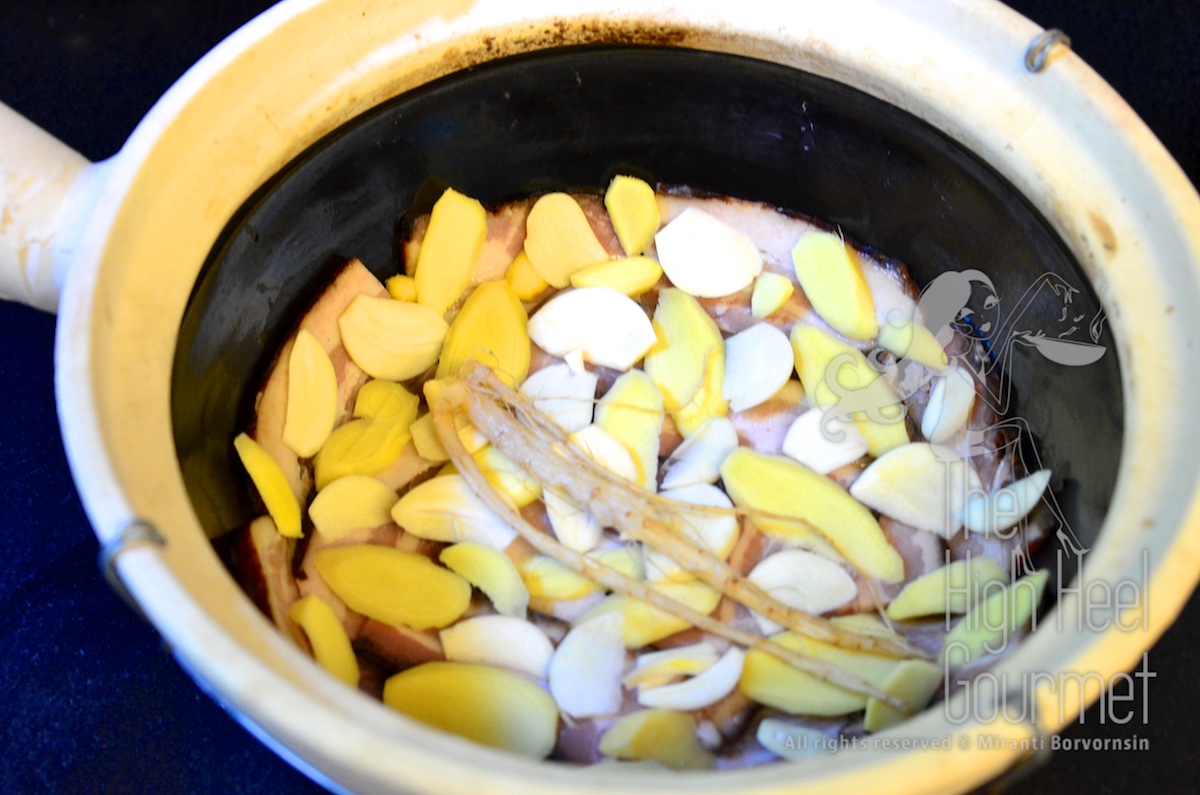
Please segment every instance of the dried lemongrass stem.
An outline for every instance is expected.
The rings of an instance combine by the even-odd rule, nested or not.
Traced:
[[[735,601],[806,637],[851,649],[889,656],[922,657],[927,656],[900,639],[864,635],[846,630],[828,621],[785,605],[723,561],[674,532],[655,516],[670,511],[701,510],[698,506],[677,502],[632,486],[598,466],[566,438],[562,431],[481,365],[467,368],[460,375],[461,381],[447,387],[461,408],[467,411],[476,427],[511,460],[519,462],[534,478],[546,486],[559,488],[595,515],[602,525],[616,528],[627,538],[645,542]]]
[[[676,616],[699,628],[744,647],[756,649],[775,656],[799,670],[839,687],[903,708],[899,701],[877,687],[830,663],[806,657],[776,642],[735,628],[693,609],[598,561],[564,546],[551,536],[535,528],[493,490],[457,435],[453,414],[456,407],[455,392],[464,388],[460,381],[449,385],[437,397],[440,406],[432,407],[433,421],[447,451],[463,476],[489,507],[508,523],[539,553],[552,558],[615,592],[644,601],[654,607]]]

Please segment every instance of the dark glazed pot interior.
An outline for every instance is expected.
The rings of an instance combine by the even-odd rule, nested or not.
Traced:
[[[947,270],[977,269],[991,277],[1001,303],[978,321],[1056,337],[1074,323],[1086,328],[1100,307],[1063,243],[1023,197],[988,166],[923,121],[847,86],[777,65],[728,55],[668,48],[610,47],[565,48],[502,60],[442,79],[367,113],[305,153],[254,196],[230,223],[200,277],[183,320],[173,373],[172,402],[175,438],[187,485],[202,526],[214,538],[247,520],[251,504],[230,440],[246,425],[264,372],[306,305],[345,259],[357,256],[382,278],[397,272],[396,221],[412,206],[431,202],[428,179],[442,180],[487,203],[552,188],[600,188],[620,170],[658,181],[764,202],[837,225],[851,237],[907,264],[920,286]],[[1090,366],[1064,367],[1019,344],[1007,368],[1016,398],[1010,413],[1027,420],[1042,460],[1065,483],[1059,504],[1083,545],[1093,546],[1114,485],[1122,436],[1123,402],[1115,348],[1106,329],[1096,341],[1109,352]],[[1048,272],[1080,290],[1068,306],[1049,288],[1021,298]]]

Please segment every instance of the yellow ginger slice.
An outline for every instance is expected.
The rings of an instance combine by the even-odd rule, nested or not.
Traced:
[[[289,537],[298,538],[302,536],[300,506],[281,467],[265,449],[245,433],[240,433],[234,440],[235,449],[280,534]]]
[[[550,193],[539,198],[530,210],[526,223],[527,236],[524,247],[533,268],[550,286],[560,289],[569,286],[571,274],[585,267],[609,259],[608,253],[596,237],[581,206],[573,197],[564,193]]]
[[[878,331],[874,302],[857,252],[850,248],[841,237],[826,232],[814,231],[803,235],[793,248],[791,254],[797,279],[816,312],[838,332],[853,340],[865,342],[874,338]]]
[[[730,694],[737,688],[744,661],[744,651],[732,646],[717,662],[707,669],[680,682],[651,687],[640,687],[637,700],[642,706],[687,711],[702,709],[716,703]]]
[[[468,285],[477,260],[487,234],[487,219],[485,210],[478,201],[448,188],[434,205],[427,229],[418,252],[414,276],[417,301],[441,318],[459,298]]]
[[[759,703],[786,713],[829,717],[849,714],[866,708],[868,696],[828,683],[785,663],[777,657],[753,648],[746,655],[738,688],[742,694]],[[773,636],[772,640],[809,658],[836,665],[880,689],[901,660],[847,650],[799,636],[789,631]]]
[[[523,301],[532,301],[539,297],[550,285],[534,269],[526,252],[522,250],[514,259],[505,274],[505,279],[512,288],[513,292]]]
[[[470,542],[461,542],[447,547],[439,553],[439,559],[444,565],[484,593],[491,601],[495,609],[502,615],[524,618],[531,597],[519,572],[511,560],[503,553],[482,545]]]
[[[751,308],[752,316],[758,319],[765,318],[780,308],[794,292],[795,287],[791,279],[777,273],[765,271],[756,278],[751,296]]]
[[[600,616],[573,627],[560,642],[549,663],[548,684],[551,693],[563,714],[576,718],[583,718],[614,714],[620,709],[623,694],[621,680],[626,660],[621,627],[622,615],[614,613]]]
[[[536,625],[522,618],[500,615],[480,615],[460,621],[440,631],[439,636],[445,658],[449,661],[484,664],[505,668],[540,679],[547,679],[551,660],[555,653],[554,647],[546,633]]]
[[[473,290],[450,326],[443,346],[436,373],[438,379],[456,374],[468,359],[474,359],[490,367],[502,377],[517,385],[524,381],[528,373],[531,353],[530,339],[527,329],[528,316],[521,300],[507,281],[500,280],[483,283]]]
[[[389,295],[394,300],[411,302],[416,301],[416,282],[413,277],[403,274],[398,274],[386,279],[385,286]]]
[[[350,475],[335,480],[320,490],[309,506],[309,514],[315,529],[324,539],[332,541],[359,532],[391,523],[390,510],[397,500],[396,492],[389,486],[374,478],[360,475]]]
[[[532,598],[556,601],[572,601],[602,590],[599,584],[549,556],[536,555],[518,564],[519,574]],[[641,556],[635,547],[627,545],[615,549],[595,550],[588,554],[589,559],[610,567],[635,580],[641,580],[645,575]]]
[[[612,594],[580,616],[576,623],[584,623],[602,615],[619,614],[624,617],[621,627],[625,647],[630,650],[639,649],[693,626],[693,622],[641,600],[621,594]],[[715,610],[721,598],[721,592],[699,581],[685,582],[662,582],[650,584],[651,589],[672,601],[686,606],[697,613],[707,616]]]
[[[404,625],[420,630],[447,626],[462,616],[470,604],[471,586],[464,579],[419,554],[374,544],[359,544],[324,548],[314,553],[314,562],[320,576],[334,593],[356,612],[387,624]]]
[[[520,509],[542,498],[542,490],[540,485],[518,466],[492,445],[487,445],[474,453],[473,457],[492,488],[514,507]]]
[[[331,607],[318,596],[313,594],[299,599],[288,607],[288,615],[304,632],[312,649],[314,658],[319,665],[334,676],[352,687],[357,687],[360,676],[360,669],[344,626]]]
[[[446,474],[424,482],[410,490],[393,505],[391,513],[393,520],[408,533],[429,540],[450,543],[471,541],[501,552],[516,538],[516,532],[477,497],[460,474]]]
[[[715,758],[698,740],[694,718],[686,712],[661,709],[647,709],[622,716],[601,736],[598,747],[601,753],[610,758],[629,760],[652,760],[677,770],[710,768],[715,765]]]
[[[703,379],[700,387],[689,402],[671,413],[672,420],[680,433],[685,439],[689,438],[711,420],[728,416],[729,410],[729,401],[723,396],[723,387],[725,371],[725,354],[724,345],[712,350],[705,361]]]
[[[624,252],[631,257],[642,254],[649,248],[661,223],[661,216],[655,191],[648,183],[635,177],[619,175],[612,179],[605,193],[604,202],[615,232]]]
[[[1008,573],[997,563],[988,558],[974,556],[951,562],[907,583],[887,607],[886,614],[891,620],[903,620],[915,617],[965,613],[980,600],[980,595],[993,587],[993,583],[1005,584],[1008,580]]]
[[[942,684],[946,672],[939,666],[923,660],[906,660],[899,663],[883,684],[883,690],[903,703],[903,709],[873,698],[868,699],[864,721],[866,731],[875,733],[900,723],[916,714],[927,705]]]
[[[600,589],[593,581],[550,557],[538,555],[521,562],[518,567],[521,578],[531,598],[558,601],[572,601],[596,592]]]
[[[374,476],[381,473],[398,460],[411,439],[410,429],[419,408],[419,399],[399,384],[383,381],[374,381],[366,384],[360,389],[355,406],[355,419],[336,428],[314,458],[314,478],[319,491],[337,479],[352,475]]]
[[[695,298],[679,289],[669,287],[660,293],[653,320],[657,341],[645,356],[644,371],[661,391],[665,409],[673,413],[690,402],[705,382],[707,372],[710,368],[710,355],[717,350],[723,350],[724,343],[716,324]]]
[[[386,298],[361,295],[355,298],[339,318],[339,326],[344,347],[355,364],[372,377],[394,381],[401,381],[420,375],[437,362],[449,327],[440,314],[426,305]]]
[[[867,441],[870,454],[877,457],[909,441],[904,408],[880,373],[873,369],[860,351],[820,329],[804,324],[796,324],[790,336],[798,376],[813,405],[827,411],[835,408],[853,418]]]
[[[399,420],[407,427],[415,419],[419,404],[419,399],[400,384],[383,380],[372,380],[362,385],[356,396],[352,415],[357,418],[392,422]]]
[[[319,450],[333,430],[339,413],[337,379],[331,360],[321,343],[309,332],[302,329],[297,334],[289,356],[288,375],[288,394],[282,440],[301,458],[311,457]]]
[[[712,667],[720,658],[720,654],[715,646],[706,640],[693,644],[638,654],[634,669],[621,680],[624,687],[631,690],[638,687],[655,687],[676,681],[685,676],[696,675]]]
[[[984,601],[975,605],[944,637],[940,662],[948,669],[957,669],[986,655],[1003,651],[1015,640],[1012,636],[1035,619],[1050,572],[1043,570],[1023,577],[1009,585],[1001,587],[994,585],[984,589]]]
[[[434,463],[441,463],[449,460],[449,457],[437,436],[431,416],[428,412],[419,416],[410,427],[411,440],[417,453],[421,458]]]
[[[418,721],[482,744],[537,759],[545,758],[553,749],[557,738],[559,714],[552,697],[538,685],[516,674],[487,665],[450,662],[428,662],[391,676],[384,685],[383,700],[386,705]]]
[[[571,275],[570,282],[573,287],[601,286],[611,288],[632,298],[637,298],[652,288],[662,278],[663,271],[656,259],[643,256],[634,256],[600,262],[581,269]]]
[[[877,344],[900,359],[907,359],[937,370],[945,368],[948,363],[948,358],[942,345],[928,328],[913,318],[905,318],[897,321],[890,319],[879,326]]]
[[[595,407],[595,425],[607,431],[619,440],[630,453],[637,468],[636,482],[650,490],[656,489],[660,438],[665,416],[662,396],[652,380],[642,371],[632,370],[619,376]]]
[[[789,538],[788,518],[814,529],[831,544],[838,553],[866,576],[890,583],[902,582],[905,573],[903,560],[887,539],[871,512],[833,481],[785,457],[762,453],[742,447],[733,451],[721,465],[721,474],[726,490],[736,505],[768,513],[783,520],[756,518],[754,523],[766,534]]]

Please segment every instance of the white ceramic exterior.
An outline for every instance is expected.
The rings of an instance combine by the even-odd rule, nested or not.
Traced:
[[[75,163],[76,190],[59,189],[75,207],[90,207],[85,228],[62,228],[81,212],[51,207],[38,212],[47,229],[79,243],[51,250],[72,260],[61,303],[56,358],[59,410],[68,454],[84,502],[101,543],[110,543],[136,518],[152,523],[167,545],[134,544],[117,558],[117,570],[135,598],[197,681],[282,753],[331,786],[344,790],[473,793],[603,792],[619,786],[666,792],[953,792],[998,775],[1018,759],[1013,749],[981,749],[969,739],[973,732],[1029,737],[1028,725],[954,726],[936,709],[896,730],[895,737],[967,739],[970,750],[858,751],[817,758],[802,768],[780,766],[724,773],[651,776],[641,770],[596,774],[513,758],[422,728],[325,676],[272,628],[226,575],[190,508],[171,439],[169,383],[177,330],[196,275],[222,227],[253,190],[321,136],[382,100],[472,63],[531,49],[614,37],[744,54],[782,63],[847,83],[910,111],[950,134],[1008,178],[1055,227],[1091,279],[1112,324],[1124,379],[1126,437],[1117,487],[1100,542],[1087,560],[1085,579],[1136,581],[1150,606],[1148,627],[1138,632],[1092,630],[1048,620],[1000,670],[1078,671],[1104,678],[1131,668],[1177,613],[1200,573],[1200,525],[1196,497],[1200,425],[1191,418],[1191,396],[1200,393],[1200,372],[1179,357],[1200,342],[1200,286],[1200,200],[1174,162],[1124,103],[1079,58],[1061,50],[1040,75],[1024,69],[1024,50],[1041,29],[991,0],[795,0],[783,15],[772,1],[580,0],[567,9],[549,0],[410,1],[288,0],[251,22],[202,60],[159,102],[104,172]],[[1045,730],[1058,730],[1099,694],[1096,677],[1065,693],[1040,692]],[[53,303],[45,272],[63,280],[63,262],[43,262],[36,301]],[[1066,594],[1058,609],[1074,616],[1078,597]],[[1142,583],[1142,550],[1149,551],[1151,581]]]

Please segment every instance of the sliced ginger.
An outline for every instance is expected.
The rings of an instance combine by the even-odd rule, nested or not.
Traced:
[[[538,685],[516,674],[487,665],[456,662],[428,662],[390,677],[384,685],[383,700],[388,706],[416,720],[485,745],[539,759],[549,755],[557,739],[559,713],[552,697]]]
[[[768,271],[764,271],[755,280],[751,298],[751,310],[754,317],[760,319],[765,318],[780,308],[794,292],[795,287],[792,281],[783,275]]]
[[[439,560],[451,570],[487,595],[497,612],[502,615],[524,618],[529,603],[530,595],[514,563],[505,554],[476,543],[461,542],[447,547],[439,555]]]
[[[337,379],[332,362],[321,343],[308,331],[301,329],[296,337],[289,355],[288,376],[288,395],[282,440],[301,458],[311,457],[319,450],[333,430],[339,412]]]
[[[418,253],[414,277],[416,300],[441,318],[459,298],[468,285],[477,260],[487,234],[487,219],[485,210],[478,201],[448,188],[434,205],[426,232]]]
[[[259,444],[245,433],[241,433],[234,440],[235,450],[256,488],[280,534],[289,537],[298,538],[302,536],[300,506],[282,469],[273,457]]]
[[[333,592],[356,612],[387,624],[404,625],[419,630],[448,626],[463,615],[470,603],[471,587],[468,582],[451,571],[435,564],[425,556],[379,545],[359,544],[324,548],[314,553],[314,562],[321,577]]]
[[[302,628],[311,646],[314,658],[319,665],[334,676],[352,687],[357,687],[360,676],[360,668],[343,624],[329,605],[313,593],[291,604],[288,609],[288,617]]]
[[[309,506],[309,515],[317,532],[325,539],[332,541],[363,530],[367,530],[390,523],[390,511],[397,499],[396,492],[387,485],[371,477],[360,475],[351,475],[336,479],[320,490]]]
[[[518,295],[507,281],[497,280],[484,283],[472,291],[449,328],[437,367],[436,378],[443,378],[456,374],[468,358],[480,361],[492,368],[503,377],[518,385],[527,377],[531,354],[527,313]]]
[[[719,329],[696,299],[684,291],[670,287],[660,292],[652,323],[659,341],[646,353],[644,367],[645,372],[661,391],[666,410],[674,412],[688,404],[705,383],[712,353],[724,345]],[[723,376],[723,357],[720,369]]]
[[[696,734],[695,720],[688,712],[662,709],[647,709],[622,716],[600,738],[599,751],[610,758],[633,760],[653,760],[677,770],[710,768],[716,763],[712,754],[700,744]]]
[[[655,384],[644,372],[632,370],[621,375],[598,403],[595,410],[595,425],[607,431],[618,439],[630,453],[637,467],[637,482],[651,490],[656,489],[660,436],[665,418],[662,395]]]
[[[612,179],[604,197],[604,203],[618,239],[626,255],[633,257],[644,253],[652,243],[661,223],[661,216],[655,191],[648,183],[635,177],[619,175]]]
[[[357,418],[336,428],[314,458],[314,472],[317,489],[323,489],[336,479],[352,475],[373,476],[383,471],[398,459],[411,439],[410,429],[419,408],[419,399],[399,384],[378,380],[363,385],[357,397],[354,412]]]
[[[539,198],[530,210],[526,224],[527,233],[525,251],[534,270],[552,287],[563,288],[569,286],[572,273],[590,265],[607,260],[609,256],[593,231],[583,210],[575,199],[566,193],[550,193]]]
[[[835,330],[853,340],[864,342],[874,339],[879,329],[876,318],[873,297],[864,275],[858,253],[848,246],[842,237],[825,232],[811,232],[801,237],[792,250],[792,259],[797,278],[813,307]]]
[[[831,479],[818,474],[788,458],[757,452],[744,447],[733,450],[721,465],[721,475],[728,494],[737,505],[792,518],[818,531],[839,553],[865,575],[889,583],[901,582],[904,577],[904,561],[889,542],[871,512]],[[758,518],[755,524],[766,533],[788,534],[787,524]]]
[[[570,278],[571,285],[575,287],[600,286],[608,287],[631,297],[636,298],[651,289],[661,279],[663,272],[658,262],[651,257],[641,256],[632,256],[624,258],[609,260],[585,267],[573,273]]]
[[[904,407],[878,371],[874,370],[860,351],[820,329],[806,324],[796,324],[790,336],[796,370],[805,391],[814,405],[824,410],[836,409],[851,416],[867,441],[870,454],[877,457],[894,448],[909,442]]]
[[[392,298],[361,295],[355,298],[339,318],[339,327],[344,347],[352,360],[371,377],[401,382],[421,374],[437,362],[448,330],[448,325],[439,313],[424,304],[396,300]]]
[[[538,297],[550,286],[534,269],[526,252],[523,250],[518,253],[506,272],[505,278],[517,296],[524,301],[532,301]]]

